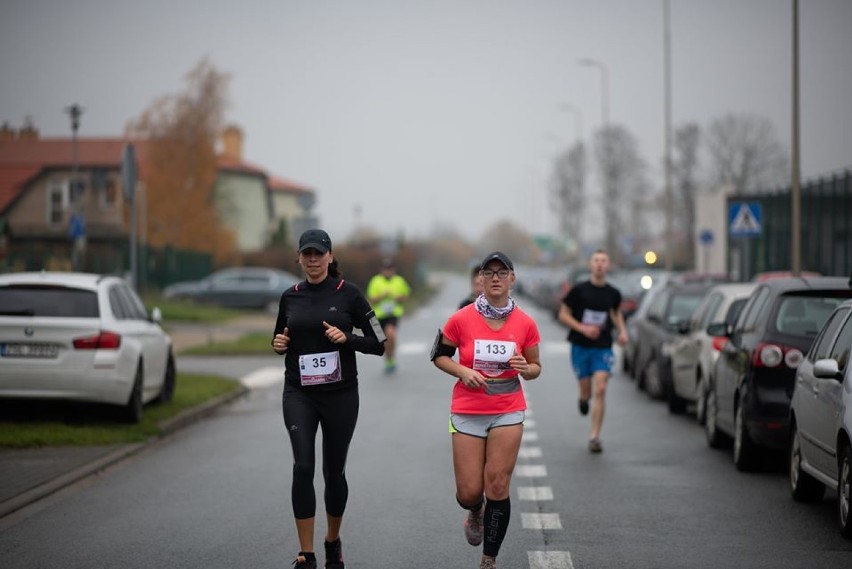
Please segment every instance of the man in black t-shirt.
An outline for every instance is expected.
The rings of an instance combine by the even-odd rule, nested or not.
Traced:
[[[607,283],[607,275],[610,265],[609,256],[604,250],[597,250],[592,255],[590,261],[591,278],[572,287],[561,302],[558,319],[569,328],[568,340],[571,344],[571,358],[579,386],[579,411],[585,416],[589,410],[589,400],[593,398],[591,421],[592,425],[589,441],[589,450],[594,453],[602,452],[600,436],[604,413],[606,385],[614,363],[613,344],[613,327],[618,331],[617,340],[620,345],[625,345],[628,339],[623,316],[620,310],[621,294],[618,289]]]

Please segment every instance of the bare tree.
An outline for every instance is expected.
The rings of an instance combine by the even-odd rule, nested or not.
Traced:
[[[686,123],[675,130],[673,141],[672,164],[672,174],[674,226],[675,232],[683,235],[690,236],[696,223],[695,202],[699,186],[697,178],[699,165],[700,127],[694,123]],[[690,265],[694,254],[691,239],[679,240],[686,245],[683,251],[676,252],[676,256],[687,256],[686,260]]]
[[[586,201],[585,190],[586,168],[586,151],[582,142],[577,142],[574,146],[557,157],[554,162],[550,183],[551,204],[557,214],[560,232],[563,236],[568,236],[578,243],[581,239],[582,223]]]
[[[750,192],[770,189],[787,183],[789,179],[789,158],[779,142],[771,121],[763,117],[753,115],[729,113],[710,122],[707,129],[706,146],[710,159],[711,177],[710,181],[714,188],[729,185],[739,192]]]
[[[623,127],[615,125],[597,132],[595,136],[595,151],[603,182],[603,203],[605,246],[616,262],[623,261],[622,238],[637,237],[645,232],[645,205],[650,187],[646,178],[646,164],[640,155],[635,137]]]
[[[537,257],[538,249],[533,239],[527,230],[511,221],[505,219],[496,222],[487,228],[479,242],[479,249],[481,254],[485,254],[490,251],[499,250],[504,252],[516,263],[532,263],[538,261]]]

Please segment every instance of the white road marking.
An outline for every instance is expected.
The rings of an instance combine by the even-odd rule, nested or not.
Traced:
[[[416,355],[425,354],[431,346],[429,343],[423,342],[407,342],[402,344],[398,347],[397,351],[399,355]]]
[[[539,486],[535,487],[518,487],[518,499],[525,501],[550,501],[554,499],[554,496],[552,488],[548,486]]]
[[[545,465],[517,465],[515,469],[515,476],[532,477],[547,477],[547,470]]]
[[[528,431],[524,430],[522,436],[522,440],[526,442],[530,442],[537,441],[538,439],[538,433],[534,431]]]
[[[250,389],[266,387],[282,383],[284,382],[284,371],[283,366],[278,367],[272,366],[260,368],[248,374],[240,379],[241,383]]]
[[[547,342],[542,342],[539,347],[541,353],[554,354],[564,354],[566,355],[570,353],[568,341],[549,341]]]
[[[533,447],[523,446],[519,449],[518,458],[542,458],[542,449],[539,447]]]
[[[555,513],[521,513],[521,519],[522,527],[526,529],[558,530],[563,528],[562,527],[559,514]]]
[[[570,553],[566,551],[529,551],[528,554],[530,569],[574,569]]]
[[[530,429],[535,428],[536,425],[535,420],[527,419],[525,419],[524,423],[524,427]]]

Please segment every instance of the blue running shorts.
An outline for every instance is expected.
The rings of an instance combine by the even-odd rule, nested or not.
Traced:
[[[585,347],[572,344],[571,351],[572,364],[578,380],[589,378],[596,372],[604,372],[611,373],[615,360],[614,351],[610,348]]]

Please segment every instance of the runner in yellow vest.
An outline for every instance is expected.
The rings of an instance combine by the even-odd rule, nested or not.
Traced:
[[[410,294],[410,286],[402,276],[397,274],[393,261],[386,258],[383,262],[381,272],[372,277],[367,287],[366,293],[387,339],[385,345],[385,373],[392,373],[396,370],[395,353],[397,331],[399,318],[403,315],[404,311],[402,303]]]

